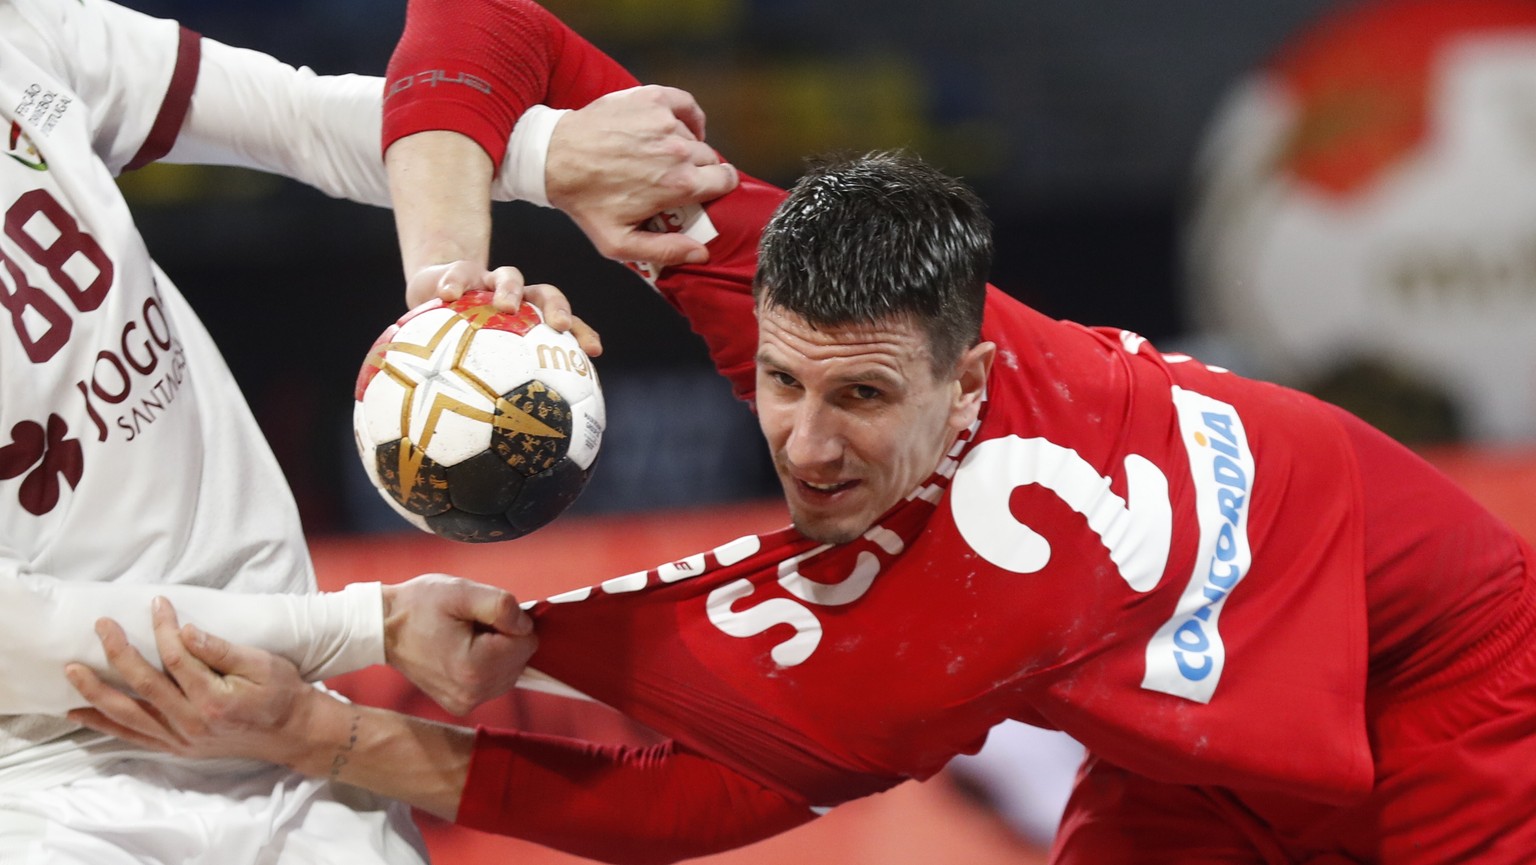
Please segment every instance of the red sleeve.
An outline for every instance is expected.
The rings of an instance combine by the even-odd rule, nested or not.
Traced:
[[[531,0],[409,0],[405,31],[390,61],[384,108],[383,148],[408,134],[431,129],[450,129],[471,136],[499,166],[515,120],[531,105],[542,104],[557,108],[580,108],[603,94],[639,85],[629,72]],[[705,340],[717,369],[730,380],[737,397],[750,402],[753,393],[756,332],[751,293],[759,234],[785,193],[766,183],[744,175],[737,191],[709,205],[707,211],[720,235],[710,243],[711,261],[704,266],[674,268],[662,274],[655,286]]]
[[[476,140],[499,167],[515,122],[530,105],[544,104],[559,108],[579,108],[602,94],[635,86],[640,83],[622,67],[531,0],[409,0],[404,32],[391,58],[386,75],[382,145],[386,150],[395,140],[417,132],[442,129],[458,131]]]
[[[559,737],[480,728],[456,823],[481,830],[512,836],[588,858],[615,863],[671,862],[747,845],[811,820],[815,815],[807,806],[770,790],[714,762],[668,743],[642,748],[599,745]]]
[[[663,297],[689,320],[691,328],[704,339],[715,368],[731,382],[736,397],[751,404],[755,389],[755,361],[757,331],[751,287],[757,264],[758,241],[764,226],[786,194],[781,189],[741,173],[738,189],[705,206],[705,212],[719,236],[708,242],[710,260],[702,265],[680,266],[663,270],[653,283]]]

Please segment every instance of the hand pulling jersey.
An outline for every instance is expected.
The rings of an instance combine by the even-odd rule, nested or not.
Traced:
[[[535,668],[672,736],[682,782],[665,787],[652,760],[574,748],[563,757],[547,740],[482,730],[459,822],[571,846],[551,823],[620,823],[613,844],[597,851],[626,862],[622,825],[651,826],[647,815],[597,802],[658,801],[658,789],[689,801],[673,830],[723,833],[729,821],[792,824],[796,808],[831,805],[936,772],[954,754],[976,750],[991,726],[1008,717],[1070,732],[1099,757],[1149,778],[1315,802],[1347,802],[1371,790],[1375,777],[1368,727],[1372,695],[1431,682],[1451,665],[1487,665],[1530,630],[1528,617],[1511,614],[1526,581],[1529,548],[1432,469],[1354,418],[1307,396],[1157,351],[1136,334],[1051,320],[991,289],[981,336],[999,347],[981,416],[929,479],[851,544],[819,546],[790,529],[739,539],[702,554],[532,605],[541,638]],[[783,193],[747,177],[737,190],[704,208],[715,232],[709,264],[664,271],[654,285],[688,318],[742,398],[751,398],[756,330],[749,291],[758,234]],[[531,97],[572,108],[634,80],[530,3],[497,4],[536,44],[528,53],[557,71]],[[745,778],[780,797],[723,803]]]

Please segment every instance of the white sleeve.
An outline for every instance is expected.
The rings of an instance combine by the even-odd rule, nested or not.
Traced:
[[[383,78],[357,75],[322,76],[305,67],[295,68],[260,52],[228,46],[205,37],[202,41],[202,59],[186,120],[174,145],[161,161],[241,166],[283,175],[305,183],[335,197],[381,206],[389,206],[388,183],[380,150]],[[510,186],[501,183],[492,195],[501,201],[510,199]]]
[[[74,582],[13,573],[0,575],[0,687],[0,714],[59,714],[86,704],[62,674],[65,663],[83,662],[117,685],[122,683],[109,668],[93,627],[97,618],[110,617],[122,625],[132,643],[147,659],[158,664],[150,613],[151,599],[165,595],[177,610],[181,622],[195,624],[204,631],[243,644],[261,647],[294,661],[307,681],[316,681],[384,662],[382,589],[379,583],[352,584],[340,592],[305,595],[279,594],[245,594],[193,586]]]
[[[390,201],[380,151],[382,79],[357,75],[321,76],[306,68],[295,68],[260,52],[228,46],[204,36],[201,46],[201,61],[187,116],[174,145],[161,161],[241,166],[279,174],[309,184],[332,196],[382,206]]]

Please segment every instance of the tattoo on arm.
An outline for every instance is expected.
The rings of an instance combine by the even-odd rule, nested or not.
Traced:
[[[358,733],[361,716],[361,712],[355,712],[352,717],[348,742],[337,749],[330,766],[329,778],[332,782],[337,780],[342,769],[349,761],[349,754],[354,750],[358,740]]]

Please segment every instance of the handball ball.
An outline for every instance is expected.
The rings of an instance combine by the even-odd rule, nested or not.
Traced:
[[[538,309],[527,302],[513,315],[496,311],[489,291],[473,291],[452,302],[431,301],[408,312],[376,340],[361,369],[355,389],[354,434],[365,471],[386,502],[414,526],[454,541],[485,542],[518,538],[549,523],[575,500],[591,475],[605,425],[604,401],[594,368],[573,337],[546,326]]]

